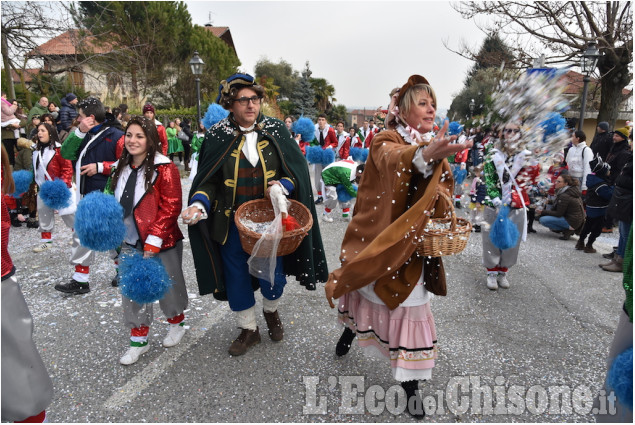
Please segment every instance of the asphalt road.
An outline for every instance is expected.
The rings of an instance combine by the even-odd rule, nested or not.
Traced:
[[[320,285],[317,291],[308,291],[290,279],[279,309],[286,333],[283,342],[274,343],[267,337],[265,319],[258,317],[263,342],[241,357],[231,357],[226,350],[238,333],[235,317],[226,304],[198,294],[189,242],[185,240],[184,268],[190,300],[186,318],[189,329],[179,346],[167,349],[160,345],[168,327],[157,304],[154,309],[156,319],[150,331],[150,351],[131,367],[118,364],[128,345],[128,330],[124,328],[119,289],[109,286],[115,269],[107,255],[101,253],[92,269],[90,294],[66,297],[52,287],[70,278],[70,232],[58,217],[53,249],[37,255],[30,250],[40,241],[35,229],[17,228],[11,229],[10,250],[18,270],[17,276],[35,321],[35,339],[54,384],[55,396],[48,411],[50,422],[414,422],[397,402],[399,393],[385,360],[365,357],[355,344],[348,355],[338,359],[333,352],[341,330],[336,320],[336,311],[329,308]],[[589,400],[600,387],[605,375],[605,360],[624,297],[620,274],[603,272],[597,265],[617,241],[617,235],[601,236],[596,255],[573,250],[577,236],[565,242],[538,224],[538,234],[531,234],[521,248],[519,264],[510,271],[511,289],[492,292],[485,287],[486,273],[481,265],[481,235],[473,234],[464,253],[445,259],[449,295],[432,299],[431,305],[438,331],[439,354],[432,380],[421,385],[431,422],[529,422],[594,421]],[[339,246],[347,223],[337,218],[334,223],[320,223],[330,269],[337,267]],[[184,194],[190,183],[184,178]]]

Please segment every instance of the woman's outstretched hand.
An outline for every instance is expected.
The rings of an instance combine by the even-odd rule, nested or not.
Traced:
[[[471,140],[467,140],[465,143],[451,144],[452,141],[456,140],[457,136],[445,136],[449,125],[449,120],[445,120],[444,125],[436,136],[427,146],[422,152],[425,162],[438,161],[461,151],[472,147],[473,143]]]

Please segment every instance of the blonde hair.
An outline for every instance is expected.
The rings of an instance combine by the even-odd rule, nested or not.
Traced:
[[[408,89],[404,94],[403,92],[400,102],[399,106],[399,111],[400,121],[405,124],[405,118],[409,113],[410,109],[417,101],[417,95],[422,91],[426,92],[432,99],[434,105],[436,110],[437,99],[434,91],[430,85],[426,84],[416,84]]]

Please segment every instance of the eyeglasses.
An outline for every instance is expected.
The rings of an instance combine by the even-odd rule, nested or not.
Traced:
[[[233,100],[243,106],[247,106],[250,100],[254,105],[259,105],[261,102],[261,98],[258,96],[254,96],[250,97],[243,97]]]
[[[520,129],[505,129],[504,132],[508,134],[515,133],[520,133]]]

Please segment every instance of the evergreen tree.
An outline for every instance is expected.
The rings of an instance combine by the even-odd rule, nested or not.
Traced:
[[[500,75],[499,70],[502,65],[506,70],[514,66],[515,60],[510,50],[497,34],[493,33],[487,36],[477,54],[471,57],[475,62],[467,74],[462,90],[453,100],[447,115],[451,120],[463,120],[483,114],[489,102],[489,97],[494,91]],[[474,109],[472,113],[469,107],[472,99],[474,99]]]
[[[309,63],[307,60],[306,66],[298,83],[297,89],[291,100],[294,105],[293,114],[298,116],[302,115],[315,121],[317,115],[317,111],[314,106],[315,102],[315,92],[311,83],[311,76],[312,72],[309,67]]]
[[[515,62],[515,58],[508,47],[498,35],[497,33],[493,33],[487,36],[477,54],[472,58],[475,62],[468,74],[464,83],[466,87],[469,86],[474,75],[481,69],[494,68],[500,68],[502,65],[506,68],[514,67]]]

